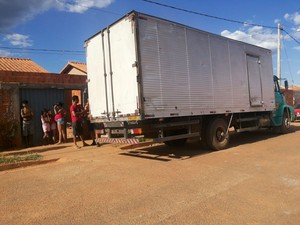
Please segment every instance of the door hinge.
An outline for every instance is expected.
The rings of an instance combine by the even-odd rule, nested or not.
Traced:
[[[135,67],[138,67],[138,62],[136,60],[132,65],[133,69]]]

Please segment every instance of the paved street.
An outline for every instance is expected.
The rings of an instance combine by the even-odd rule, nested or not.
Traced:
[[[194,141],[181,148],[171,148],[164,145],[158,145],[132,150],[121,150],[118,146],[104,145],[99,148],[95,147],[88,147],[80,149],[74,149],[70,143],[61,146],[55,145],[30,149],[44,155],[44,159],[60,158],[57,162],[0,172],[0,191],[1,195],[0,206],[0,224],[6,225],[29,224],[51,225],[56,224],[103,224],[111,225],[116,224],[125,225],[139,224],[143,225],[154,224],[186,225],[190,224],[217,225],[247,224],[256,225],[283,224],[300,225],[300,123],[295,123],[291,133],[279,136],[268,132],[243,133],[233,135],[231,141],[231,147],[226,150],[215,152],[209,151]]]

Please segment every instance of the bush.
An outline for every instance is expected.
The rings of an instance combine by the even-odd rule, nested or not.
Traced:
[[[16,135],[18,127],[18,123],[15,119],[8,116],[7,116],[0,119],[0,147],[7,148],[15,147],[14,146],[14,142]]]

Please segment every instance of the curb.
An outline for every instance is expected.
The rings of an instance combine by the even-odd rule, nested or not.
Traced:
[[[0,171],[10,170],[13,169],[20,168],[24,167],[37,165],[41,165],[53,162],[55,162],[60,159],[59,158],[55,158],[55,159],[44,160],[38,161],[19,162],[19,163],[8,164],[0,165]]]

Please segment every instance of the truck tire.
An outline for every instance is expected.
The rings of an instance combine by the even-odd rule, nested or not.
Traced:
[[[279,129],[279,133],[281,134],[285,134],[285,133],[289,132],[291,123],[291,118],[290,118],[288,113],[286,110],[283,115],[282,123]]]
[[[206,142],[209,148],[213,150],[221,150],[226,148],[229,142],[229,132],[226,134],[228,126],[228,123],[222,118],[215,118],[217,119],[213,119],[209,124],[207,128],[207,131]]]

